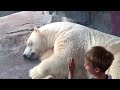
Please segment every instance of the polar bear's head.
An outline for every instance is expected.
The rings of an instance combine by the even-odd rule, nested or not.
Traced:
[[[31,59],[29,60],[34,59],[38,59],[46,50],[45,36],[38,30],[39,29],[35,27],[33,32],[31,34],[27,41],[27,46],[23,54],[23,57],[26,59]]]

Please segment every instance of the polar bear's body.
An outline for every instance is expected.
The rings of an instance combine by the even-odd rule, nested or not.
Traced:
[[[75,78],[89,78],[89,76],[86,72],[84,68],[84,56],[85,54],[91,47],[96,46],[102,46],[113,53],[115,59],[110,68],[108,71],[108,73],[110,73],[113,79],[114,78],[118,78],[120,79],[120,38],[116,36],[111,35],[86,27],[85,26],[69,22],[55,22],[57,23],[53,23],[45,25],[38,29],[38,31],[34,30],[28,39],[27,43],[31,42],[34,44],[31,46],[33,50],[33,48],[38,47],[42,48],[42,50],[37,51],[37,49],[34,50],[34,53],[40,53],[39,57],[44,57],[40,64],[31,69],[29,74],[32,79],[50,78],[54,78],[61,79],[67,78],[68,74],[68,63],[71,58],[74,58],[75,60],[76,65],[75,74]],[[46,57],[45,52],[46,54],[50,50],[52,50],[52,53]],[[31,51],[26,51],[29,49],[26,49],[24,53],[25,54],[29,54],[27,53]],[[37,47],[36,45],[37,43],[38,45]],[[40,41],[41,43],[38,44]],[[40,45],[43,44],[45,45]],[[27,48],[29,47],[28,45]],[[41,53],[42,51],[42,55]]]

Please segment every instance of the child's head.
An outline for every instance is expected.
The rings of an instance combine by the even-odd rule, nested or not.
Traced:
[[[95,46],[93,47],[86,53],[85,58],[85,65],[84,63],[85,68],[87,71],[89,73],[93,75],[95,75],[100,72],[105,73],[105,71],[109,68],[112,63],[112,62],[114,59],[114,57],[112,53],[107,50],[103,47],[99,46]]]

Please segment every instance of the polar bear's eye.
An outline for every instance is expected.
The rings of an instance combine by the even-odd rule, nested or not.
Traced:
[[[32,46],[32,43],[28,43],[27,47],[28,46]]]

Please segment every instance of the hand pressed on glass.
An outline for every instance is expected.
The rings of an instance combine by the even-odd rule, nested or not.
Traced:
[[[68,66],[68,73],[69,71],[68,75],[68,79],[73,79],[74,77],[75,65],[75,60],[72,58],[69,63]]]

